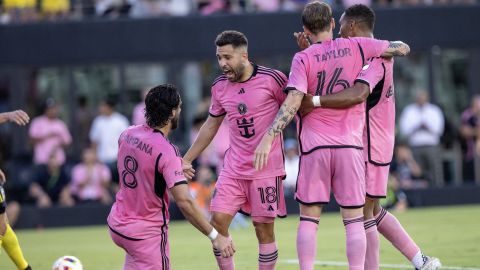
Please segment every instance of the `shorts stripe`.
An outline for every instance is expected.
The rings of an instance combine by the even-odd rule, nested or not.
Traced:
[[[387,213],[387,210],[383,208],[382,209],[379,215],[376,219],[377,226],[378,225],[379,225]]]
[[[162,233],[162,238],[160,250],[162,257],[162,270],[169,270],[169,259],[166,253],[167,235],[164,233]]]
[[[213,247],[213,252],[216,257],[220,257],[221,255],[221,253],[218,249],[214,248]]]

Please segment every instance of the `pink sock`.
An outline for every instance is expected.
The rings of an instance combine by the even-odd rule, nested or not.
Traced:
[[[389,212],[382,208],[381,212],[375,217],[376,219],[378,231],[389,241],[390,241],[410,262],[413,258],[420,250],[419,248],[406,232],[398,220]]]
[[[217,265],[218,265],[220,270],[234,270],[235,268],[233,256],[226,258],[225,258],[221,256],[221,252],[218,249],[214,248],[213,247],[213,252],[217,261]],[[229,236],[229,237],[231,241],[231,236]]]
[[[317,238],[316,236],[319,222],[319,218],[310,217],[306,216],[300,216],[300,221],[297,232],[297,253],[299,261],[300,270],[313,270],[316,253],[317,243]]]
[[[278,255],[278,251],[277,247],[276,242],[272,242],[274,243],[264,244],[259,244],[259,270],[274,270],[277,261]]]
[[[363,270],[365,261],[366,249],[366,237],[363,220],[363,216],[343,220],[345,226],[346,234],[346,250],[349,266],[349,270]]]
[[[379,240],[377,228],[375,218],[364,221],[364,225],[366,236],[367,245],[366,254],[364,268],[366,270],[379,270]]]

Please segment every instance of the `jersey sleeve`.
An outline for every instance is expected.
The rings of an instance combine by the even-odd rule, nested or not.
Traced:
[[[293,58],[287,86],[285,90],[287,92],[291,90],[295,89],[304,93],[307,94],[308,88],[307,68],[305,61],[300,53],[297,53]]]
[[[383,65],[382,64],[382,59],[378,58],[376,58],[366,64],[362,69],[362,70],[357,77],[354,83],[359,82],[364,83],[368,85],[371,93],[378,82],[379,82],[384,78],[385,74],[385,69]]]
[[[372,38],[357,37],[352,39],[357,42],[360,50],[363,55],[364,60],[375,57],[380,57],[384,51],[388,48],[390,42],[385,40],[380,40]]]
[[[188,184],[182,170],[182,161],[180,157],[175,155],[166,154],[160,158],[164,161],[161,162],[159,170],[162,174],[165,180],[168,189],[170,189],[177,185],[182,184]]]
[[[273,91],[274,97],[278,104],[281,105],[285,101],[286,97],[286,95],[284,91],[286,89],[288,81],[288,79],[284,73],[279,71],[276,71],[276,74],[280,77],[279,82],[281,82],[281,85],[280,85],[276,83],[273,84]]]
[[[215,92],[215,86],[212,86],[211,95],[211,104],[209,110],[209,112],[210,116],[215,117],[219,117],[225,115],[226,113],[225,109],[224,109],[219,101],[217,96]]]

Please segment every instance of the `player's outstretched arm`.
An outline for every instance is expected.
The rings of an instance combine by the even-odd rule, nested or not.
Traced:
[[[254,166],[256,170],[260,170],[267,164],[268,160],[268,156],[270,152],[272,143],[275,137],[283,131],[285,127],[289,124],[294,117],[300,107],[302,100],[304,96],[304,93],[295,89],[296,90],[290,90],[286,99],[283,103],[278,112],[271,126],[268,130],[264,135],[260,143],[257,147],[255,151],[254,160]]]
[[[28,124],[30,119],[27,113],[22,110],[16,110],[10,112],[0,113],[0,124],[10,121],[22,126]]]
[[[209,237],[212,242],[213,246],[220,251],[223,257],[229,257],[234,255],[235,251],[233,243],[229,238],[218,233],[214,227],[209,223],[203,215],[191,196],[188,189],[188,185],[181,184],[175,186],[171,188],[171,192],[174,198],[177,205],[187,220],[196,228],[205,235]]]
[[[183,169],[185,176],[190,180],[193,176],[195,171],[193,169],[191,164],[204,150],[211,142],[215,136],[225,116],[224,115],[217,117],[209,116],[206,121],[202,126],[196,139],[183,158]]]
[[[410,49],[409,45],[401,41],[390,41],[390,43],[387,49],[383,52],[381,56],[384,57],[403,56],[405,56],[409,54],[410,53]]]
[[[2,185],[6,182],[6,178],[5,175],[1,169],[0,170],[0,185]]]
[[[348,108],[361,103],[365,101],[368,97],[370,93],[369,86],[364,83],[356,82],[353,87],[347,88],[344,90],[333,94],[321,96],[317,96],[307,95],[303,98],[301,106],[299,111],[301,115],[305,115],[311,112],[315,107],[338,108]]]

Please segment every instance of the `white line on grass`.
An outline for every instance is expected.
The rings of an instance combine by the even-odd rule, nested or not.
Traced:
[[[315,261],[315,265],[326,266],[330,266],[343,267],[348,266],[348,263],[344,262],[336,261]],[[412,265],[396,264],[380,264],[380,267],[385,268],[407,269],[412,269]],[[442,266],[441,269],[448,270],[480,270],[480,268],[463,267],[453,266]],[[283,263],[290,264],[297,264],[298,266],[298,260],[296,259],[289,259],[285,260],[282,260]]]

